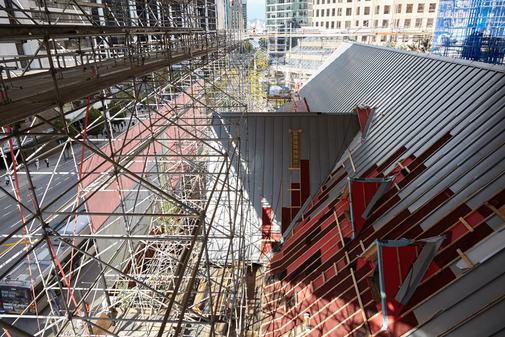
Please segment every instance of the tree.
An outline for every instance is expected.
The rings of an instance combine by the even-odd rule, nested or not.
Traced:
[[[422,39],[419,44],[419,51],[425,53],[430,53],[431,51],[431,39]]]
[[[110,109],[109,113],[111,118],[111,123],[115,124],[117,125],[122,123],[127,116],[125,110],[121,112],[118,112],[121,110],[121,106],[119,105],[118,105],[111,109]]]
[[[252,45],[248,40],[245,44],[240,47],[239,52],[242,54],[248,53],[252,51],[254,49]]]
[[[92,128],[87,130],[87,134],[97,136],[103,132],[105,127],[105,119],[101,112],[102,111],[100,111],[94,108],[90,108],[88,114],[88,126],[92,124],[94,124]]]
[[[78,131],[71,122],[70,119],[66,119],[66,123],[68,128],[68,133],[70,136],[75,138],[79,133]],[[55,120],[54,124],[57,128],[62,129],[64,130],[64,126],[61,117],[56,120]],[[52,133],[59,133],[59,131],[55,128],[53,128]],[[67,137],[63,137],[60,139],[64,142],[69,138]]]

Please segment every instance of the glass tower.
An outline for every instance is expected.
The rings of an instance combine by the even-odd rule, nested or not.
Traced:
[[[440,0],[439,7],[434,36],[432,52],[440,55],[498,64],[503,64],[504,60],[505,44],[505,2],[494,0]]]

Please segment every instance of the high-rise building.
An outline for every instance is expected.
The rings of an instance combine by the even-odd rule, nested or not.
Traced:
[[[312,1],[307,0],[266,0],[266,29],[268,34],[285,34],[290,33],[295,29],[310,26]],[[284,63],[284,56],[289,47],[289,40],[283,36],[278,36],[269,38],[269,52],[272,57],[276,58],[278,63]]]
[[[247,27],[247,2],[248,1],[244,0],[242,2],[242,13],[243,19],[244,31],[246,31]]]
[[[465,0],[456,2],[445,0],[441,0],[435,30],[432,52],[441,55],[480,61],[491,63],[502,64],[505,50],[505,4],[501,1]]]
[[[228,0],[229,2],[230,9],[229,16],[230,14],[230,18],[229,20],[230,24],[229,28],[236,31],[243,31],[246,26],[246,21],[244,21],[243,12],[244,11],[242,1],[240,0]]]
[[[282,33],[292,28],[298,28],[308,26],[310,25],[311,7],[312,5],[310,0],[267,0],[266,5],[266,27],[268,33]]]

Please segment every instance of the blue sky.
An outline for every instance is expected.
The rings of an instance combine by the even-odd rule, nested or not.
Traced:
[[[248,20],[257,19],[265,20],[265,0],[247,0],[247,8],[248,12],[247,15],[248,16]]]

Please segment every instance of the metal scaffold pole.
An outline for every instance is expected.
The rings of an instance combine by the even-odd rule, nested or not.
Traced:
[[[237,32],[220,30],[214,1],[169,2],[165,1],[132,1],[61,2],[46,0],[37,3],[38,10],[27,11],[13,1],[9,9],[0,8],[0,13],[12,21],[9,25],[0,24],[0,46],[25,46],[26,54],[0,59],[2,75],[0,105],[0,139],[3,168],[0,204],[11,211],[4,216],[6,226],[0,227],[0,285],[3,301],[0,313],[5,322],[0,335],[23,334],[37,336],[181,336],[185,335],[222,336],[244,329],[247,311],[247,286],[245,280],[250,259],[250,197],[242,191],[248,183],[247,118],[249,110],[259,111],[266,105],[255,93],[250,74],[254,53],[240,49],[247,40]],[[233,128],[234,132],[222,133],[215,126]]]

